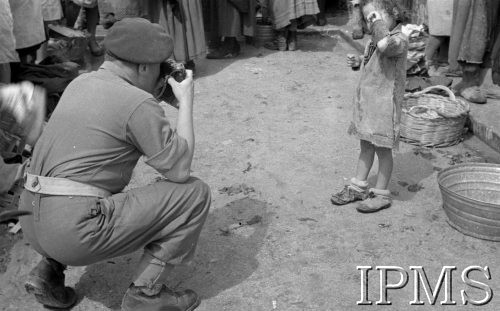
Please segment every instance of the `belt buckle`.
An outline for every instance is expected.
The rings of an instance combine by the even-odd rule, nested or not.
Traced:
[[[31,182],[30,186],[33,190],[34,192],[38,192],[42,189],[41,188],[40,182],[37,176],[35,176],[33,180]]]

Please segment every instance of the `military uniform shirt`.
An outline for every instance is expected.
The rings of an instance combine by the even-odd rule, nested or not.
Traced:
[[[162,109],[152,95],[132,85],[122,77],[118,76],[102,66],[98,71],[81,75],[68,85],[38,142],[35,147],[33,158],[29,171],[33,174],[44,176],[65,178],[99,187],[114,193],[120,192],[130,181],[133,169],[140,157],[144,155],[147,164],[164,174],[183,156],[187,149],[187,142],[173,130]]]

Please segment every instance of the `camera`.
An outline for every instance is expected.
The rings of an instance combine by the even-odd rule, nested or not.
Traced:
[[[174,79],[178,82],[182,82],[187,76],[186,70],[183,63],[178,63],[171,59],[161,63],[160,67],[161,87],[158,92],[156,98],[157,100],[164,101],[169,104],[178,109],[178,102],[173,92],[171,87],[168,83],[168,80],[170,77]]]

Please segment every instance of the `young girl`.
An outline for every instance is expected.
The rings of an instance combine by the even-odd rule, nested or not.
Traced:
[[[342,205],[360,200],[364,200],[356,209],[362,213],[375,212],[390,206],[392,201],[388,187],[393,167],[392,149],[398,147],[401,104],[403,99],[406,74],[406,63],[408,44],[407,38],[401,31],[404,13],[401,7],[397,4],[397,0],[360,0],[358,4],[373,38],[367,45],[363,56],[348,55],[347,64],[354,69],[361,66],[361,75],[354,99],[354,112],[353,119],[348,132],[360,139],[361,149],[355,177],[338,193],[332,195],[331,202],[336,205]],[[376,153],[380,164],[375,187],[369,189],[367,178],[372,165]]]

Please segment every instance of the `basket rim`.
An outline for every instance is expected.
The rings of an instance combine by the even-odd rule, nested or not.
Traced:
[[[470,105],[464,100],[458,98],[454,101],[449,100],[442,96],[434,94],[424,94],[425,97],[430,98],[435,98],[441,101],[441,107],[445,106],[452,107],[456,116],[443,116],[439,109],[435,107],[430,107],[429,103],[423,102],[419,103],[417,98],[405,98],[402,104],[401,110],[403,114],[411,115],[417,118],[428,120],[435,120],[433,119],[425,118],[411,112],[413,107],[421,107],[426,108],[430,110],[436,111],[440,118],[446,119],[461,118],[467,117],[470,111]],[[418,102],[416,104],[410,105],[408,104],[409,100]]]
[[[417,98],[426,95],[433,95],[427,93],[435,89],[441,90],[445,91],[448,95],[450,100],[454,101],[456,99],[455,95],[451,89],[443,85],[432,85],[420,91],[411,93],[406,93],[405,95],[405,99],[406,97],[413,98]]]

